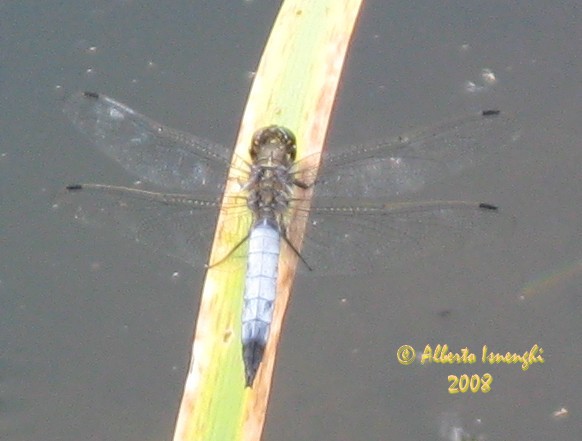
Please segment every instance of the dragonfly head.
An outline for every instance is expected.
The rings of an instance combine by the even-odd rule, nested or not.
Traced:
[[[258,162],[289,165],[296,159],[296,140],[294,134],[287,128],[280,126],[273,125],[258,130],[254,133],[250,151],[250,155],[253,162]]]

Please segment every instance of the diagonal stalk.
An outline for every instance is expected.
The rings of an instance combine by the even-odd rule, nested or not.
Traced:
[[[173,441],[226,440],[259,440],[263,428],[278,342],[294,276],[297,257],[287,246],[283,246],[280,258],[276,305],[267,347],[253,387],[245,389],[240,330],[245,268],[229,259],[207,271],[192,351],[192,357]],[[308,156],[317,164],[324,141],[344,59],[362,0],[286,0],[282,6],[261,59],[242,120],[234,156],[248,160],[250,141],[255,130],[274,124],[288,127],[296,135],[299,158]],[[251,220],[250,216],[235,229],[226,229],[224,221],[228,213],[226,208],[221,213],[209,262],[220,261],[248,232]],[[237,172],[233,166],[225,193],[224,206],[228,206],[229,199],[236,196]],[[304,223],[293,223],[290,233],[293,243],[301,243],[306,219],[300,216]],[[309,199],[311,190],[302,190],[301,198]]]

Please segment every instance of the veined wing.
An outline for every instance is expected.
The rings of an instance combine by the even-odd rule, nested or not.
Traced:
[[[354,146],[338,151],[330,150],[323,159],[315,190],[315,197],[348,197],[353,196],[384,199],[409,192],[418,191],[427,184],[434,183],[451,176],[487,157],[491,158],[500,153],[514,140],[517,131],[513,117],[497,111],[485,111],[475,114],[448,120],[436,125],[420,129],[385,141],[358,146]],[[305,181],[313,181],[314,177],[306,176]]]
[[[67,187],[57,200],[54,207],[71,213],[77,221],[99,228],[112,228],[116,231],[163,254],[174,257],[196,268],[203,268],[208,262],[208,255],[213,238],[222,197],[182,194],[170,194],[148,191],[140,189],[97,184],[81,184]],[[234,196],[226,206],[229,214],[226,220],[226,230],[235,231],[241,227],[246,232],[250,226],[250,217],[244,200]],[[242,265],[246,262],[244,252],[246,247],[240,247],[230,257],[237,259]]]
[[[311,208],[303,248],[300,254],[313,269],[315,274],[361,274],[378,272],[399,264],[407,263],[416,258],[443,251],[494,241],[508,237],[513,230],[513,219],[490,205],[463,201],[442,201],[383,203],[360,200],[349,200],[320,198]]]
[[[485,204],[457,201],[439,201],[381,204],[359,200],[354,206],[354,200],[322,199],[307,212],[299,212],[298,216],[309,215],[302,256],[316,275],[370,273],[384,270],[398,262],[402,263],[412,258],[429,254],[436,250],[453,249],[464,244],[505,237],[512,231],[512,219]],[[77,221],[99,227],[113,227],[122,234],[148,246],[154,250],[176,258],[197,268],[201,268],[206,264],[221,201],[212,197],[193,198],[189,195],[156,193],[139,189],[95,184],[87,184],[67,189],[67,194],[58,201],[57,207],[73,212]],[[228,212],[226,230],[231,231],[248,231],[252,221],[244,200],[234,196],[227,206]],[[246,263],[246,247],[240,246],[229,257],[242,265]],[[306,270],[305,265],[299,265],[299,271]]]
[[[224,186],[229,165],[229,155],[225,148],[189,134],[166,127],[136,112],[127,106],[106,96],[90,92],[83,92],[72,95],[65,103],[64,112],[77,128],[89,138],[105,154],[116,161],[135,176],[165,188],[172,188],[187,192],[210,191],[220,192]]]

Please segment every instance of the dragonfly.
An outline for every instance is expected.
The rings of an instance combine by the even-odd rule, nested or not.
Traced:
[[[281,244],[287,245],[300,259],[300,270],[322,274],[360,274],[377,271],[415,251],[423,253],[432,247],[459,241],[483,227],[487,228],[498,215],[496,206],[488,203],[464,201],[393,201],[477,164],[479,160],[503,151],[511,143],[514,132],[514,119],[494,109],[451,119],[395,137],[325,152],[319,172],[310,164],[309,157],[297,158],[297,141],[292,129],[276,125],[258,128],[249,143],[250,160],[235,157],[231,165],[231,154],[227,148],[187,133],[167,127],[104,95],[92,92],[80,92],[67,99],[63,111],[78,130],[89,138],[95,147],[143,182],[156,186],[155,190],[144,189],[142,185],[120,186],[97,184],[76,184],[65,187],[69,195],[91,194],[75,206],[75,216],[82,221],[99,224],[117,223],[133,238],[198,268],[206,266],[205,260],[221,205],[229,170],[233,166],[238,172],[239,192],[229,199],[225,228],[236,228],[243,217],[247,233],[242,241],[212,266],[219,266],[227,260],[245,263],[247,268],[241,316],[241,338],[245,386],[252,387],[267,344],[274,308]],[[301,245],[291,233],[296,217],[307,217],[306,241]],[[297,193],[314,188],[314,199],[308,209]]]

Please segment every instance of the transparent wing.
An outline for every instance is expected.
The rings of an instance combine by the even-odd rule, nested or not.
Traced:
[[[293,170],[297,178],[309,183],[317,182],[314,205],[308,222],[307,239],[302,254],[308,263],[320,274],[372,272],[412,256],[428,253],[436,247],[453,246],[507,230],[507,217],[477,204],[461,202],[400,203],[388,205],[383,202],[390,196],[420,189],[424,185],[447,177],[476,162],[479,158],[500,152],[513,138],[515,131],[512,119],[493,112],[483,112],[477,115],[451,120],[386,142],[351,148],[326,156],[320,177],[316,179],[313,169],[303,169],[301,160]],[[66,206],[74,207],[76,217],[85,222],[106,226],[113,223],[128,235],[162,252],[199,267],[205,265],[217,218],[219,194],[225,182],[228,165],[227,152],[221,147],[187,134],[168,129],[108,97],[91,93],[84,93],[70,97],[64,111],[81,131],[91,137],[98,147],[132,173],[157,185],[178,188],[194,195],[170,195],[120,187],[92,185],[82,187],[86,191],[69,193]],[[240,215],[249,216],[243,200],[233,203],[230,220],[234,229]],[[240,247],[231,257],[243,257],[244,248]],[[210,196],[202,197],[199,191],[210,190]]]
[[[507,238],[513,230],[513,219],[489,205],[462,201],[438,201],[383,204],[361,201],[351,207],[348,202],[335,199],[320,199],[311,209],[303,248],[301,254],[316,274],[349,274],[378,272],[399,263],[440,251],[457,249],[463,246]]]
[[[130,108],[106,96],[90,92],[83,92],[72,95],[65,103],[64,113],[82,133],[88,136],[99,149],[135,176],[166,188],[172,188],[187,192],[205,190],[222,190],[230,162],[228,153],[224,147],[183,132],[168,128],[136,112]]]
[[[492,158],[502,152],[516,137],[517,130],[514,118],[497,111],[485,111],[475,114],[453,119],[381,142],[358,146],[353,146],[336,152],[331,149],[323,159],[319,176],[316,178],[308,172],[298,172],[299,177],[309,183],[316,180],[315,196],[334,197],[347,197],[352,196],[385,199],[389,197],[419,190],[427,184],[434,183],[458,173],[465,168],[473,166],[480,160],[486,157]]]
[[[373,273],[413,258],[429,254],[437,250],[453,249],[469,243],[477,243],[507,236],[512,230],[513,220],[486,205],[457,201],[441,201],[398,203],[384,205],[359,201],[359,206],[348,206],[349,202],[336,199],[320,199],[319,205],[312,207],[308,222],[305,241],[301,255],[317,275]],[[72,211],[75,218],[82,223],[98,227],[112,228],[158,252],[174,257],[197,268],[203,268],[208,262],[208,255],[216,224],[220,202],[211,197],[195,199],[187,195],[156,193],[139,189],[93,184],[87,184],[67,191],[59,197],[56,206],[67,211]],[[250,229],[250,218],[244,201],[235,199],[227,206],[228,213],[226,231],[236,231],[242,221],[244,231]],[[227,258],[246,265],[245,246],[240,246]],[[308,269],[303,265],[299,265],[300,272]]]
[[[112,228],[121,234],[147,246],[156,251],[176,258],[197,268],[202,268],[207,266],[210,248],[214,235],[221,200],[213,196],[194,198],[188,195],[159,193],[132,188],[95,184],[85,184],[68,187],[57,199],[56,208],[72,213],[76,221],[99,228]],[[239,204],[236,200],[231,204],[226,228],[233,228],[243,215],[248,219],[246,206],[242,200]],[[246,262],[244,254],[245,247],[241,247],[231,256],[242,263]]]

